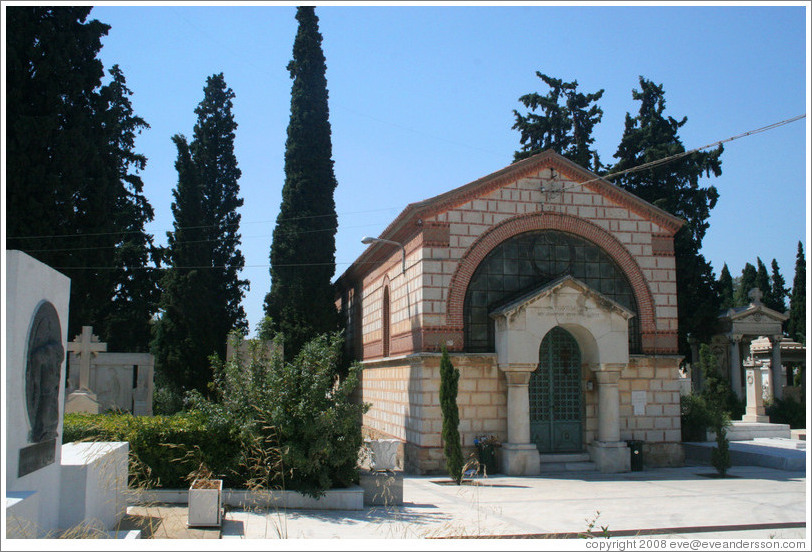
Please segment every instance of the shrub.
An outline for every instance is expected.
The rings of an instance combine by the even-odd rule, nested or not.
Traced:
[[[460,437],[458,428],[459,422],[459,413],[457,404],[458,384],[460,375],[459,370],[453,367],[445,346],[443,346],[440,367],[441,386],[439,396],[443,419],[442,427],[443,449],[446,462],[446,468],[450,477],[459,485],[463,476],[463,460]]]
[[[783,399],[775,399],[768,404],[765,409],[766,413],[770,417],[770,422],[775,423],[787,424],[793,429],[801,429],[806,427],[806,414],[804,404],[800,403],[790,396]]]
[[[226,362],[215,362],[211,400],[198,393],[190,394],[190,403],[205,413],[213,428],[231,432],[241,445],[238,465],[246,486],[253,488],[288,488],[317,498],[330,488],[347,486],[358,481],[356,464],[363,441],[361,431],[361,416],[369,406],[353,402],[351,395],[359,383],[360,365],[352,364],[343,380],[338,378],[343,339],[340,333],[322,335],[308,342],[292,362],[284,362],[280,347],[274,347],[271,354],[267,353],[269,320],[260,329],[260,338],[249,342],[249,358],[242,358],[238,352]],[[274,338],[279,345],[281,336]]]
[[[718,472],[720,476],[724,477],[727,471],[731,466],[731,461],[729,451],[729,442],[726,436],[727,427],[730,423],[730,419],[727,413],[717,409],[711,411],[711,424],[716,436],[716,444],[718,445],[711,450],[711,463]]]
[[[704,380],[701,394],[705,401],[709,410],[713,411],[717,409],[727,413],[731,419],[739,419],[744,415],[746,408],[745,402],[737,397],[733,391],[729,382],[720,376],[716,368],[717,364],[717,359],[707,344],[701,344],[699,349],[700,365]]]
[[[236,482],[231,474],[236,459],[233,451],[238,450],[238,443],[226,432],[222,432],[211,428],[202,414],[194,412],[169,416],[144,417],[127,414],[67,414],[64,421],[63,442],[84,441],[129,441],[130,469],[130,486],[181,488],[186,486],[186,476],[203,463],[232,485]]]
[[[707,429],[711,423],[711,414],[704,398],[700,395],[691,393],[680,397],[681,429],[681,437],[683,442],[704,442],[707,437]]]

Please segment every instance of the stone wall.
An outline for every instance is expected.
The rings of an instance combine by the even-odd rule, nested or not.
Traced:
[[[424,219],[405,242],[407,271],[402,275],[401,252],[397,247],[387,246],[381,249],[372,269],[364,273],[359,292],[361,316],[356,328],[362,339],[362,350],[358,356],[366,360],[383,357],[382,291],[388,286],[390,301],[390,356],[437,350],[443,343],[452,351],[461,351],[463,346],[463,303],[468,281],[481,260],[491,249],[509,237],[532,230],[551,229],[570,232],[590,240],[605,250],[626,273],[637,296],[644,354],[672,354],[676,352],[677,335],[676,271],[669,228],[649,219],[617,191],[607,198],[607,191],[576,183],[573,176],[558,172],[555,181],[561,192],[541,192],[542,186],[551,186],[545,177],[550,169],[544,168],[505,184],[500,182],[480,196],[468,198],[462,193],[453,204]]]
[[[371,403],[371,409],[364,417],[365,433],[374,438],[395,438],[404,442],[404,468],[409,473],[433,474],[445,472],[441,438],[442,414],[439,404],[440,375],[439,370],[440,354],[425,353],[396,359],[365,362],[362,381],[364,401]],[[620,424],[621,440],[644,440],[644,460],[647,466],[678,466],[684,463],[680,433],[678,356],[652,357],[634,356],[620,378]],[[460,414],[460,434],[465,458],[474,451],[474,439],[480,434],[494,434],[502,443],[507,437],[507,391],[504,374],[497,368],[496,355],[451,354],[452,363],[460,372],[458,403]],[[592,442],[597,437],[597,389],[592,371],[585,366],[582,371],[584,406],[584,444]],[[646,403],[642,414],[635,414],[632,402],[632,391],[646,391]]]

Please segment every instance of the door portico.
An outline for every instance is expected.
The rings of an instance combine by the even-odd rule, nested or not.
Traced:
[[[508,475],[535,475],[540,473],[539,449],[536,444],[539,434],[538,419],[531,421],[530,382],[532,377],[545,377],[536,375],[542,362],[560,362],[550,344],[555,337],[566,335],[564,341],[571,340],[578,352],[580,365],[578,386],[583,383],[582,372],[597,384],[597,410],[598,426],[597,437],[586,445],[591,458],[602,472],[628,471],[630,464],[628,448],[620,439],[620,405],[618,382],[623,368],[628,365],[628,321],[632,312],[568,275],[493,310],[490,315],[495,321],[496,350],[500,369],[505,373],[508,390],[508,441],[502,446],[502,467]],[[579,431],[578,439],[569,434],[570,449],[584,434],[578,419],[573,425],[560,424],[559,431]],[[547,382],[533,382],[542,389],[547,388],[552,396],[557,396],[555,386],[569,385],[548,375]],[[555,423],[548,419],[548,427],[552,431]],[[540,359],[543,354],[549,355],[546,361]],[[578,394],[570,393],[569,401]]]

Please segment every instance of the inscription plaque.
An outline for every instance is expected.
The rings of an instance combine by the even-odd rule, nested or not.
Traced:
[[[19,452],[18,473],[18,477],[22,477],[55,462],[56,439],[51,439],[22,448]]]

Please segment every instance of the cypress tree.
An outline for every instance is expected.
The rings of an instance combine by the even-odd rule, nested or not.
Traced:
[[[720,309],[728,309],[734,306],[734,289],[733,280],[726,263],[725,263],[722,268],[718,282],[720,302]]]
[[[797,250],[795,272],[790,300],[790,306],[789,319],[787,323],[787,330],[790,337],[800,343],[805,343],[806,333],[806,265],[802,242],[799,241]]]
[[[600,164],[596,150],[590,148],[594,141],[592,134],[595,125],[600,122],[603,114],[602,109],[595,104],[603,95],[604,89],[586,95],[577,91],[578,84],[577,80],[568,83],[537,71],[536,75],[550,88],[546,96],[536,93],[532,93],[521,96],[519,100],[529,111],[525,116],[514,110],[515,122],[512,128],[520,131],[520,141],[522,148],[514,153],[514,162],[526,158],[548,149],[552,149],[563,156],[584,167],[596,171],[600,168]]]
[[[758,256],[757,258],[756,286],[762,293],[762,302],[766,305],[768,299],[771,293],[771,285],[768,272],[767,271],[766,266]]]
[[[459,370],[455,368],[451,362],[447,349],[443,345],[440,366],[440,386],[439,397],[443,420],[442,429],[443,449],[447,471],[450,477],[459,485],[462,480],[464,467],[459,430],[459,413],[457,404],[458,384],[460,375]]]
[[[200,295],[207,287],[209,255],[206,239],[207,231],[199,222],[204,219],[202,185],[196,168],[192,160],[187,139],[181,135],[175,135],[172,139],[178,151],[175,167],[178,173],[178,183],[173,192],[172,212],[174,217],[174,232],[168,232],[167,261],[170,266],[164,273],[161,282],[162,293],[160,303],[161,315],[155,325],[155,337],[153,345],[157,368],[163,382],[176,392],[192,389],[201,389],[210,378],[208,356],[213,352],[206,347],[210,337],[198,325],[207,321]]]
[[[247,321],[241,303],[250,282],[239,278],[239,272],[244,268],[245,259],[239,248],[241,239],[239,228],[241,216],[236,210],[243,205],[238,183],[241,174],[234,151],[235,132],[238,126],[232,112],[235,93],[226,84],[223,73],[218,73],[207,78],[203,99],[194,111],[198,116],[194,131],[193,138],[189,146],[191,157],[201,184],[203,215],[201,221],[204,227],[211,281],[211,288],[207,290],[211,309],[213,339],[212,350],[224,358],[227,336],[231,330],[247,330]]]
[[[771,276],[770,281],[771,283],[770,292],[765,298],[765,305],[770,308],[778,312],[784,313],[787,309],[785,299],[789,290],[786,286],[785,278],[781,275],[777,261],[773,258],[771,265]]]
[[[751,263],[746,263],[739,280],[734,299],[735,305],[736,307],[749,305],[750,303],[749,293],[753,288],[758,287],[757,282],[757,272],[755,267]]]
[[[335,272],[335,236],[337,229],[334,194],[337,184],[333,167],[325,57],[321,48],[322,38],[318,28],[318,18],[313,7],[298,7],[296,17],[299,24],[293,47],[293,58],[287,67],[292,80],[291,105],[285,156],[285,181],[282,191],[282,202],[273,235],[270,257],[271,288],[265,299],[265,312],[272,320],[274,330],[285,335],[285,357],[292,359],[308,340],[319,334],[336,330],[339,322],[331,280]]]
[[[699,179],[703,176],[720,176],[722,145],[715,150],[695,153],[644,170],[625,173],[616,178],[617,184],[641,198],[687,221],[674,237],[677,283],[679,346],[683,354],[691,354],[686,337],[689,333],[701,341],[708,341],[715,330],[720,302],[711,266],[700,252],[703,238],[709,225],[710,210],[714,207],[719,197],[716,187],[699,187]],[[657,85],[640,76],[641,89],[632,91],[632,98],[641,102],[638,115],[633,118],[627,112],[623,137],[615,155],[619,162],[610,169],[611,172],[629,170],[640,165],[684,153],[685,149],[678,135],[679,129],[687,123],[687,117],[677,120],[665,114],[665,94],[662,85]]]
[[[173,193],[174,232],[168,233],[167,257],[170,267],[162,278],[161,316],[157,323],[153,348],[159,370],[167,383],[177,392],[194,389],[207,393],[212,374],[209,356],[215,354],[224,359],[229,331],[247,329],[245,315],[240,303],[249,282],[239,279],[238,274],[244,265],[244,257],[238,248],[240,243],[239,225],[240,217],[236,210],[244,202],[238,197],[240,172],[234,153],[234,132],[237,126],[232,114],[234,94],[220,73],[207,78],[203,99],[195,110],[198,117],[191,144],[181,134],[173,137],[178,153],[176,164],[178,184]]]

